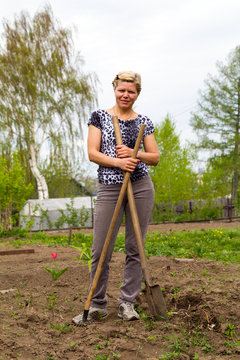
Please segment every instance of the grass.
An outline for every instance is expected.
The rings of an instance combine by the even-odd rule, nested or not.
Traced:
[[[166,234],[161,234],[160,232],[147,234],[145,250],[148,256],[156,255],[160,255],[174,257],[194,258],[195,257],[217,261],[239,263],[240,261],[240,231],[239,227],[234,229],[208,229],[201,231],[183,231],[173,232]]]
[[[216,261],[238,263],[240,262],[240,228],[222,229],[212,229],[189,231],[180,231],[164,233],[156,232],[147,233],[145,247],[147,257],[154,256],[159,256],[193,258],[199,258],[212,260]],[[49,235],[43,232],[28,234],[23,238],[16,238],[12,239],[4,238],[0,239],[0,242],[8,243],[17,248],[24,244],[39,244],[57,247],[58,246],[68,246],[68,236],[54,235]],[[92,248],[93,234],[87,234],[77,233],[72,235],[72,246],[81,249]],[[124,252],[125,234],[120,232],[117,237],[114,251],[120,251]]]

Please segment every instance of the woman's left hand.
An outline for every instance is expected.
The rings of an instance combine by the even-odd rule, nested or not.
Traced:
[[[125,145],[117,145],[116,148],[116,153],[118,158],[121,158],[132,157],[133,153],[133,149],[130,148]]]

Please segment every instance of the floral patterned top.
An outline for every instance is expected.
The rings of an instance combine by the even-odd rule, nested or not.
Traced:
[[[116,158],[116,142],[113,124],[112,121],[112,116],[107,111],[99,109],[91,114],[88,125],[92,125],[101,130],[102,134],[100,150],[103,154]],[[146,125],[143,137],[146,137],[155,131],[153,123],[147,116],[138,114],[138,118],[124,121],[118,118],[122,136],[123,144],[133,149],[142,123]],[[99,166],[98,171],[98,177],[99,183],[107,185],[112,184],[123,184],[123,176],[121,168]],[[149,166],[140,161],[131,175],[131,181],[133,182],[141,179],[148,174]],[[143,147],[143,141],[140,146],[141,150]]]

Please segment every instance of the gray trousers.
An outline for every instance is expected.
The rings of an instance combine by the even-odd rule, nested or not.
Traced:
[[[117,234],[125,212],[125,244],[126,256],[124,274],[124,281],[120,288],[121,295],[118,300],[120,303],[124,301],[134,303],[137,296],[141,289],[142,273],[139,255],[133,227],[131,217],[127,196],[125,195],[111,240],[106,257],[93,298],[91,305],[101,308],[105,307],[107,303],[107,289],[109,273],[109,263],[111,259]],[[98,184],[97,201],[96,199],[94,218],[94,233],[92,254],[91,277],[92,282],[98,263],[112,217],[121,188],[121,184],[113,185],[108,185]],[[151,215],[153,207],[155,194],[153,185],[150,176],[148,175],[142,179],[132,183],[133,191],[143,239],[145,241],[149,219]]]

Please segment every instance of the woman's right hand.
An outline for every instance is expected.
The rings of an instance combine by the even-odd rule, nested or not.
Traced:
[[[139,159],[133,159],[131,156],[122,158],[120,156],[119,158],[111,157],[107,155],[100,152],[101,140],[102,135],[101,130],[92,125],[89,126],[88,143],[88,152],[89,160],[98,164],[102,166],[111,167],[118,167],[122,169],[123,171],[127,171],[132,173],[135,169],[139,161],[142,161]]]
[[[127,171],[132,173],[135,169],[137,165],[140,160],[138,159],[134,159],[130,157],[128,158],[118,158],[118,162],[119,166],[117,166],[123,170],[123,171]]]

